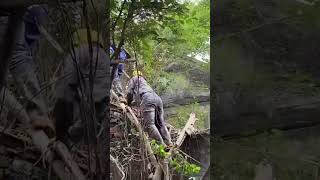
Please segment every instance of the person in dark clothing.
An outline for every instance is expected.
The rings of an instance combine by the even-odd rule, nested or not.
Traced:
[[[124,72],[124,63],[125,63],[127,59],[127,55],[124,49],[125,48],[121,48],[120,50],[120,54],[119,54],[118,58],[115,59],[119,61],[119,63],[116,68],[113,79],[113,89],[114,89],[116,94],[121,98],[123,98],[124,97],[123,90],[121,83],[121,78]],[[115,52],[115,46],[114,48],[111,44],[110,49],[110,55],[112,56]]]
[[[129,79],[128,85],[127,102],[130,107],[134,99],[136,103],[140,103],[143,113],[143,121],[142,125],[145,131],[148,132],[149,137],[156,140],[157,142],[166,146],[173,146],[171,139],[170,133],[169,133],[164,120],[163,104],[161,99],[148,84],[146,80],[142,77],[140,72],[136,72],[130,80]]]

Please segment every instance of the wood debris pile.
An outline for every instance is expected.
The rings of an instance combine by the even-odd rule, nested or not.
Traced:
[[[112,102],[113,106],[111,109],[111,122],[114,122],[111,126],[110,134],[112,138],[111,141],[111,154],[115,168],[112,168],[111,173],[112,179],[118,180],[126,179],[129,177],[133,179],[147,179],[160,180],[179,179],[183,177],[180,174],[169,169],[168,164],[166,165],[154,155],[150,146],[150,143],[143,130],[140,123],[141,119],[138,109],[132,109],[124,104],[118,101]],[[204,163],[204,167],[201,173],[201,177],[205,179],[209,178],[209,148],[210,142],[208,133],[198,132],[193,126],[196,120],[195,114],[192,113],[184,128],[180,131],[169,125],[169,131],[172,137],[173,142],[176,142],[177,147],[193,154],[184,153],[191,158],[196,154],[200,155],[196,159],[192,158],[198,163]],[[194,142],[198,140],[200,136],[200,144],[194,145],[188,144],[186,147],[186,143],[190,143],[190,140]],[[117,100],[116,94],[112,93],[114,97],[113,99]],[[201,140],[201,135],[205,136],[204,140]]]

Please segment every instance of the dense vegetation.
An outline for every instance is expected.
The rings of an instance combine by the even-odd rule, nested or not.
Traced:
[[[154,87],[158,94],[163,95],[180,96],[186,94],[196,94],[202,91],[208,91],[208,87],[209,82],[205,83],[189,77],[198,76],[202,73],[208,76],[210,71],[209,66],[209,17],[209,0],[201,0],[197,1],[186,1],[182,2],[170,1],[157,2],[143,1],[132,3],[134,1],[112,1],[112,17],[114,29],[112,32],[114,42],[118,45],[123,40],[126,48],[133,57],[138,59],[138,69],[142,71],[150,84]],[[176,115],[172,120],[174,125],[180,118],[184,118],[183,122],[187,121],[191,108],[186,115]],[[198,106],[199,117],[203,117],[207,118],[208,108],[204,111],[200,111]],[[172,71],[166,71],[166,68],[173,64],[179,67]],[[129,64],[130,68],[135,67],[135,64]],[[191,70],[197,73],[192,75]],[[177,114],[181,114],[179,108]],[[124,29],[126,33],[122,33]],[[201,60],[200,62],[195,57]]]

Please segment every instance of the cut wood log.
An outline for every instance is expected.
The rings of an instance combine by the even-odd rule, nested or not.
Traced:
[[[182,144],[187,134],[191,135],[193,131],[194,133],[194,125],[197,120],[199,120],[195,117],[195,113],[191,113],[189,119],[186,124],[185,126],[179,134],[179,135],[176,141],[175,145],[179,148]]]
[[[201,93],[195,96],[189,95],[185,95],[180,97],[176,97],[162,96],[161,98],[163,102],[164,106],[164,108],[167,108],[179,105],[186,105],[191,104],[196,102],[199,103],[210,102],[210,92],[203,92],[205,93]]]

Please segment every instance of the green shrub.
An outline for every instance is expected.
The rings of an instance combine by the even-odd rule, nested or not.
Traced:
[[[186,159],[184,156],[177,152],[175,152],[171,159],[169,161],[169,165],[178,172],[184,175],[185,176],[190,176],[199,174],[201,170],[201,167],[198,166],[187,161],[187,157]],[[167,152],[164,145],[160,145],[154,140],[153,139],[150,143],[151,147],[152,147],[153,153],[159,156],[164,159],[164,158],[168,158],[171,155],[170,152]]]

